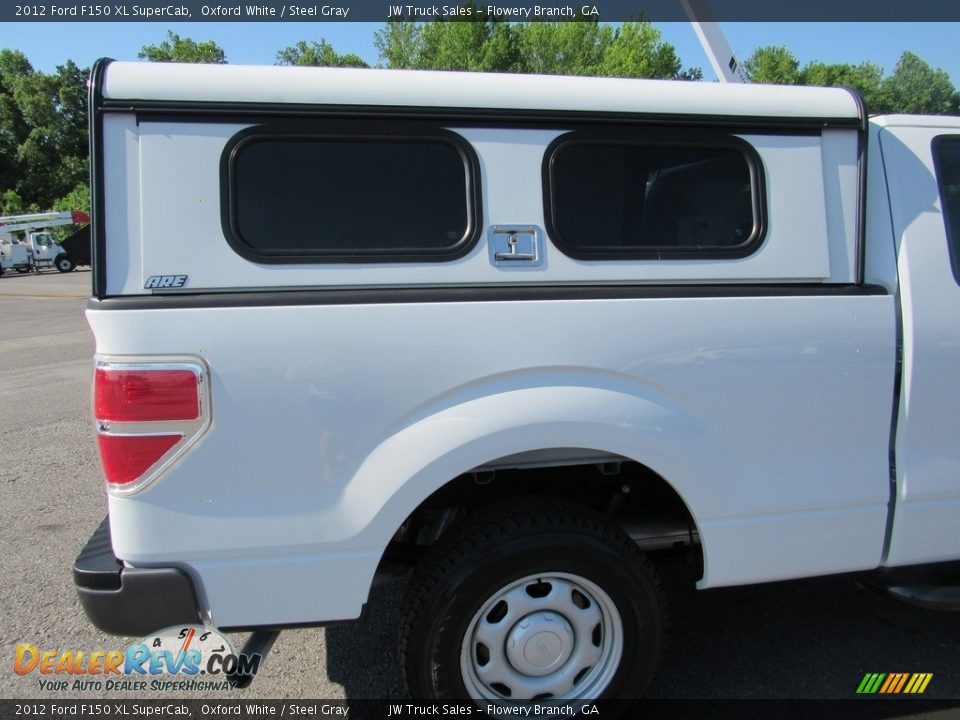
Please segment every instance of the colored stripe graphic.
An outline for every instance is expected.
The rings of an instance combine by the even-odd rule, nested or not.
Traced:
[[[892,688],[890,692],[895,693],[900,693],[905,684],[910,676],[908,673],[902,673],[899,680],[894,688]]]
[[[857,694],[874,694],[879,688],[880,684],[886,676],[884,673],[866,673],[857,690]]]
[[[923,693],[926,689],[933,677],[932,673],[922,673],[917,675],[922,678],[922,680],[919,685],[920,686],[914,688],[913,692],[919,694]]]
[[[923,694],[933,677],[933,673],[866,673],[856,689],[856,694]]]

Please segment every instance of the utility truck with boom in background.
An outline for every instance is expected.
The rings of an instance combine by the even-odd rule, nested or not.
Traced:
[[[90,217],[83,211],[70,211],[29,214],[9,216],[0,216],[0,245],[3,249],[4,256],[21,258],[14,268],[21,272],[28,272],[32,269],[55,267],[59,272],[69,272],[76,268],[77,262],[56,240],[53,234],[45,231],[49,228],[59,226],[88,224]]]
[[[415,698],[468,698],[479,706],[637,696],[648,686],[662,648],[664,592],[653,562],[664,552],[689,554],[704,589],[837,573],[869,573],[893,594],[928,607],[960,609],[955,571],[960,548],[960,118],[867,115],[859,96],[845,89],[408,71],[99,62],[91,79],[93,290],[86,314],[95,336],[94,424],[110,511],[73,566],[78,594],[90,619],[107,632],[136,636],[183,622],[253,632],[264,648],[281,628],[358,619],[375,580],[409,573],[399,653]]]

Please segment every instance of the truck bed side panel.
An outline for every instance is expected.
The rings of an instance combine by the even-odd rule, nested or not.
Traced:
[[[197,577],[222,626],[316,619],[317,594],[275,592],[273,584],[258,583],[236,594],[253,567],[280,583],[316,583],[347,566],[361,569],[332,606],[343,618],[358,613],[379,554],[408,512],[449,479],[507,454],[552,447],[579,447],[621,455],[649,465],[676,488],[694,515],[706,553],[705,587],[875,567],[879,562],[887,506],[886,451],[893,365],[892,298],[887,296],[708,297],[391,304],[388,293],[372,293],[367,304],[88,311],[100,356],[171,354],[201,357],[211,368],[214,424],[206,437],[165,477],[135,496],[110,499],[114,542],[118,556],[137,565],[179,561]]]

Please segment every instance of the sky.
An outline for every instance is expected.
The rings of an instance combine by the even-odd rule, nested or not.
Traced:
[[[298,23],[212,22],[173,23],[0,23],[0,48],[20,49],[37,70],[49,72],[70,58],[81,67],[90,67],[97,58],[107,56],[119,60],[135,60],[141,46],[162,42],[168,29],[199,41],[212,39],[224,49],[230,64],[275,64],[277,51],[303,40],[327,39],[339,53],[356,53],[373,65],[379,60],[372,39],[381,23],[319,22]],[[933,66],[946,70],[955,86],[960,87],[960,53],[957,48],[960,31],[959,23],[890,23],[724,23],[720,24],[737,58],[744,61],[757,47],[780,44],[790,49],[803,64],[812,61],[861,63],[869,60],[891,73],[903,51],[912,50]],[[701,66],[706,80],[715,79],[706,56],[689,23],[656,23],[664,41],[674,44],[685,67]]]

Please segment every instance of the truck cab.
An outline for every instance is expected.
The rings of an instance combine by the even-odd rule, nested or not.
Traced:
[[[54,267],[61,272],[68,272],[74,269],[75,264],[63,248],[56,240],[53,234],[45,231],[28,233],[25,242],[31,258],[32,265],[37,269]]]

